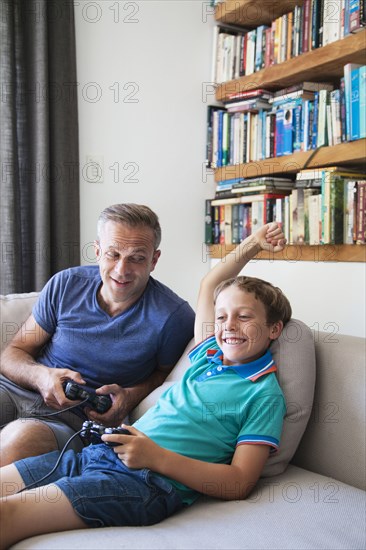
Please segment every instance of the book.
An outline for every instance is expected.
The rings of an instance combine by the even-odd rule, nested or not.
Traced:
[[[359,86],[360,68],[356,68],[351,71],[351,102],[350,125],[351,130],[350,135],[350,139],[355,140],[359,139],[360,135],[360,101]]]
[[[366,138],[366,65],[364,65],[359,68],[359,129],[359,138]]]
[[[351,104],[351,96],[352,92],[351,79],[352,71],[361,67],[361,64],[351,63],[347,63],[344,67],[344,85],[345,103],[346,125],[346,140],[349,141],[351,140],[352,131]]]
[[[356,215],[356,184],[355,180],[347,180],[347,178],[344,182],[344,212],[343,235],[343,244],[354,244],[355,227]]]
[[[319,245],[321,241],[321,194],[315,194],[310,196],[308,201],[309,221],[309,239],[308,243],[311,245]]]
[[[362,180],[357,182],[357,188],[356,211],[356,244],[365,244],[366,240],[365,227],[366,199],[366,180]]]
[[[208,244],[213,244],[213,218],[212,211],[211,200],[207,199],[206,201],[205,199],[205,243]]]

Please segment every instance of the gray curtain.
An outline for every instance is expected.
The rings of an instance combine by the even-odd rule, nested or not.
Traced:
[[[75,37],[73,3],[69,0],[0,0],[0,80],[1,84],[0,119],[0,166],[1,170],[0,223],[1,254],[0,269],[0,294],[40,290],[52,274],[64,268],[80,264],[78,124]]]

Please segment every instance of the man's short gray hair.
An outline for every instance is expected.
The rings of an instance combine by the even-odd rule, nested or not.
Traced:
[[[158,217],[148,206],[131,203],[114,204],[106,208],[100,214],[97,224],[97,231],[98,239],[100,239],[101,228],[107,221],[111,221],[128,225],[130,227],[135,227],[142,226],[150,228],[154,234],[154,241],[155,251],[159,247],[161,240],[161,229]]]

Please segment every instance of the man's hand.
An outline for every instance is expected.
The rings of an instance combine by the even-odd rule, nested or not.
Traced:
[[[64,382],[71,380],[78,384],[83,385],[85,382],[79,373],[68,369],[50,368],[43,365],[37,376],[37,388],[47,406],[57,410],[60,410],[70,406],[70,404],[76,405],[76,401],[70,401],[65,395],[63,386]]]
[[[143,433],[131,426],[122,424],[122,427],[128,430],[131,435],[107,434],[102,436],[103,442],[112,442],[119,445],[113,447],[114,451],[127,467],[137,469],[148,468],[156,472],[165,452],[164,449],[159,446]]]
[[[115,383],[110,385],[104,385],[96,390],[97,395],[109,395],[112,401],[112,407],[106,412],[102,414],[97,413],[96,411],[89,407],[85,407],[85,411],[89,419],[99,423],[107,427],[112,427],[119,426],[123,421],[133,406],[130,401],[129,394],[130,393],[128,388],[123,388]]]

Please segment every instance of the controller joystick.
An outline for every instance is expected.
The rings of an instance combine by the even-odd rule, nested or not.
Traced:
[[[115,434],[132,435],[127,429],[119,427],[106,427],[100,424],[98,424],[92,421],[88,420],[83,423],[82,428],[80,435],[87,443],[96,444],[103,443],[110,447],[114,447],[120,445],[120,443],[112,442],[106,442],[102,441],[101,436],[105,434]]]
[[[67,398],[71,400],[77,400],[86,401],[86,403],[90,405],[92,409],[101,414],[102,414],[109,410],[112,405],[112,399],[107,395],[99,395],[94,392],[91,392],[85,389],[74,382],[69,381],[64,384],[64,391]]]

